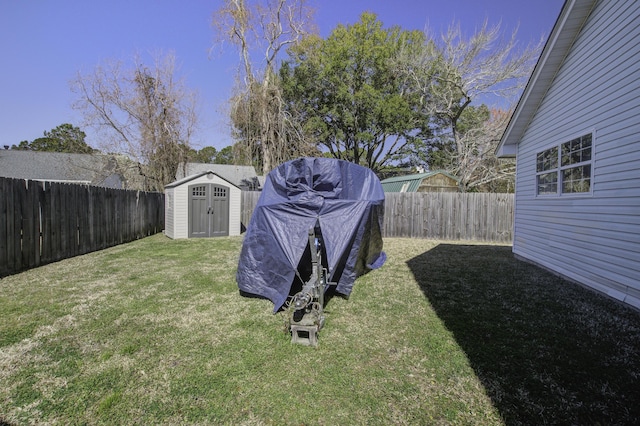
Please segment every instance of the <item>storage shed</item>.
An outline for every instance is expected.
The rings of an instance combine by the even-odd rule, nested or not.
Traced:
[[[431,172],[391,177],[381,181],[384,192],[458,192],[458,179],[443,171],[431,171]]]
[[[241,197],[241,189],[211,171],[206,171],[175,181],[165,187],[165,234],[173,239],[240,235]]]

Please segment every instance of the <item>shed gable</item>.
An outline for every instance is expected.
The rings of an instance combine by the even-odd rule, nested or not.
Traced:
[[[418,188],[417,192],[458,192],[458,181],[451,177],[442,173],[438,173],[427,177],[423,179]]]
[[[385,179],[381,181],[384,192],[458,192],[458,180],[454,177],[443,171],[431,171],[431,172],[408,175],[397,176]]]

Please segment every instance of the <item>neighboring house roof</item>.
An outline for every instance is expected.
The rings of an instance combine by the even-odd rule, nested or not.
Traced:
[[[123,177],[116,172],[117,165],[114,157],[100,154],[77,154],[15,150],[0,150],[0,177],[46,181],[89,184],[99,186],[114,188],[123,188]]]
[[[179,166],[176,176],[177,180],[193,175],[211,171],[225,180],[242,189],[257,189],[262,186],[262,182],[257,175],[254,166],[248,166],[229,165],[217,164],[195,163],[187,163],[184,165]]]
[[[172,188],[180,186],[191,181],[199,178],[205,175],[209,175],[209,174],[217,176],[221,179],[233,186],[238,186],[216,173],[211,170],[207,170],[196,174],[190,175],[166,185],[165,188]]]
[[[515,157],[517,145],[527,129],[553,81],[558,71],[597,0],[566,0],[529,80],[519,101],[512,117],[495,152],[498,157]]]
[[[381,181],[384,192],[416,192],[424,180],[435,175],[443,175],[458,182],[457,178],[443,171],[432,171],[424,173],[398,176],[385,179]]]

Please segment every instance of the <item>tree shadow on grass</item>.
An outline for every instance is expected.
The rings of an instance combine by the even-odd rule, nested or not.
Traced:
[[[506,424],[510,425],[525,424],[627,425],[640,423],[640,314],[603,296],[560,278],[540,268],[514,258],[510,247],[500,246],[441,245],[410,259],[407,263],[421,289],[448,330],[452,333]]]

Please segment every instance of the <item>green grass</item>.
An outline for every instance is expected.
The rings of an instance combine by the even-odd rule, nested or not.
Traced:
[[[0,424],[314,424],[465,424],[631,424],[640,422],[640,314],[514,258],[509,247],[401,239],[385,239],[386,266],[357,279],[351,298],[331,297],[325,309],[327,319],[316,348],[293,345],[284,330],[285,314],[272,314],[272,303],[263,299],[240,297],[234,279],[242,238],[174,240],[160,235],[38,268],[0,280]]]

